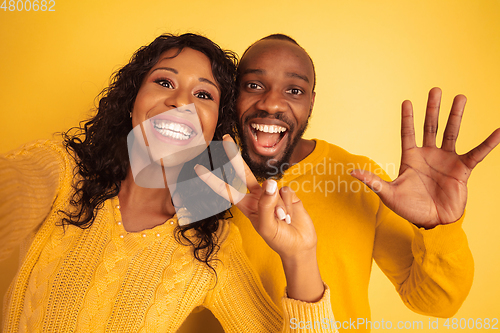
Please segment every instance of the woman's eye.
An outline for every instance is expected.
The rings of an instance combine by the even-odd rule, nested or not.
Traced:
[[[287,89],[287,93],[289,93],[293,95],[300,95],[304,93],[299,89],[295,88],[293,88],[288,90]]]
[[[163,79],[158,79],[154,81],[156,83],[166,88],[171,88],[169,89],[173,88],[173,87],[172,83],[169,80]]]
[[[253,83],[248,83],[247,86],[247,88],[254,90],[262,89],[263,88],[258,85],[259,84]]]
[[[213,96],[210,93],[203,91],[196,93],[195,96],[201,99],[213,100]]]

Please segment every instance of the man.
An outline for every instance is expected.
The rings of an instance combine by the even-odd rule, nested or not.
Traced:
[[[239,96],[237,103],[240,141],[243,156],[253,173],[260,179],[281,177],[279,187],[288,186],[295,191],[314,222],[318,237],[318,259],[323,279],[330,288],[334,313],[341,329],[369,330],[368,285],[373,258],[395,286],[403,301],[409,308],[421,314],[443,317],[453,316],[466,298],[472,283],[473,261],[462,226],[467,191],[466,183],[471,171],[500,141],[500,128],[480,145],[468,153],[460,156],[455,153],[455,144],[466,97],[459,95],[454,100],[441,148],[436,148],[436,133],[441,91],[436,88],[430,90],[425,122],[423,148],[416,147],[414,134],[412,107],[409,101],[404,102],[402,108],[402,160],[399,177],[391,183],[385,173],[372,161],[365,157],[353,155],[338,147],[319,140],[307,140],[302,138],[314,105],[315,72],[312,61],[306,52],[290,37],[278,34],[263,38],[249,47],[242,57],[238,71]],[[277,305],[286,284],[279,259],[257,234],[251,224],[238,209],[233,209],[234,221],[240,228],[246,253],[260,276],[266,289]],[[243,211],[253,204],[244,200],[236,206]],[[373,191],[368,190],[360,181],[364,182]]]

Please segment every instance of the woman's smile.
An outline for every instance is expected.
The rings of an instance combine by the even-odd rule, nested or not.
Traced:
[[[156,138],[163,142],[178,145],[187,145],[197,136],[201,129],[199,124],[195,124],[187,119],[172,115],[168,111],[150,119],[149,121],[153,130],[152,131]]]
[[[192,128],[183,124],[178,123],[164,120],[153,120],[152,122],[154,129],[160,133],[163,136],[183,141],[188,139],[192,136],[194,132]]]

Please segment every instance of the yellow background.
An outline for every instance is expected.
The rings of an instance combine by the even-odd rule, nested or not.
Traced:
[[[317,96],[311,124],[305,137],[325,139],[355,153],[369,156],[385,168],[393,178],[397,175],[400,155],[399,127],[401,102],[405,99],[413,100],[416,116],[417,139],[420,143],[427,91],[436,85],[443,89],[441,133],[454,95],[464,93],[469,99],[457,147],[457,152],[464,153],[479,143],[500,124],[499,100],[500,84],[500,1],[387,0],[283,1],[262,0],[248,1],[129,1],[56,1],[55,12],[0,11],[0,153],[31,140],[51,137],[52,133],[66,130],[88,116],[97,95],[108,83],[110,74],[125,64],[137,48],[152,41],[159,33],[201,32],[225,48],[234,49],[239,55],[251,43],[267,34],[279,32],[291,35],[307,50],[315,62],[317,74]],[[500,167],[500,147],[473,171],[469,184],[469,197],[465,227],[476,263],[474,286],[456,318],[500,318],[500,220],[494,210],[499,207]],[[415,314],[405,308],[388,280],[374,267],[370,291],[373,321],[405,321],[422,320],[426,329],[430,318]],[[9,276],[2,268],[2,276],[5,281]]]

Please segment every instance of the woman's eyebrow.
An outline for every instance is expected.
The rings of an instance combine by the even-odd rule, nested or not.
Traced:
[[[159,68],[155,68],[151,73],[151,74],[158,70],[164,70],[169,71],[175,74],[176,74],[180,73],[175,69],[170,67],[157,67]],[[220,93],[220,90],[218,86],[212,81],[206,78],[202,77],[198,78],[198,81],[206,83],[213,85]]]
[[[215,83],[210,80],[206,78],[201,77],[197,80],[199,80],[199,82],[204,82],[212,85],[218,89],[219,91],[219,88]]]
[[[169,67],[157,67],[159,68],[155,68],[151,73],[152,73],[158,70],[164,70],[172,72],[175,74],[178,74],[178,71],[176,69]]]

